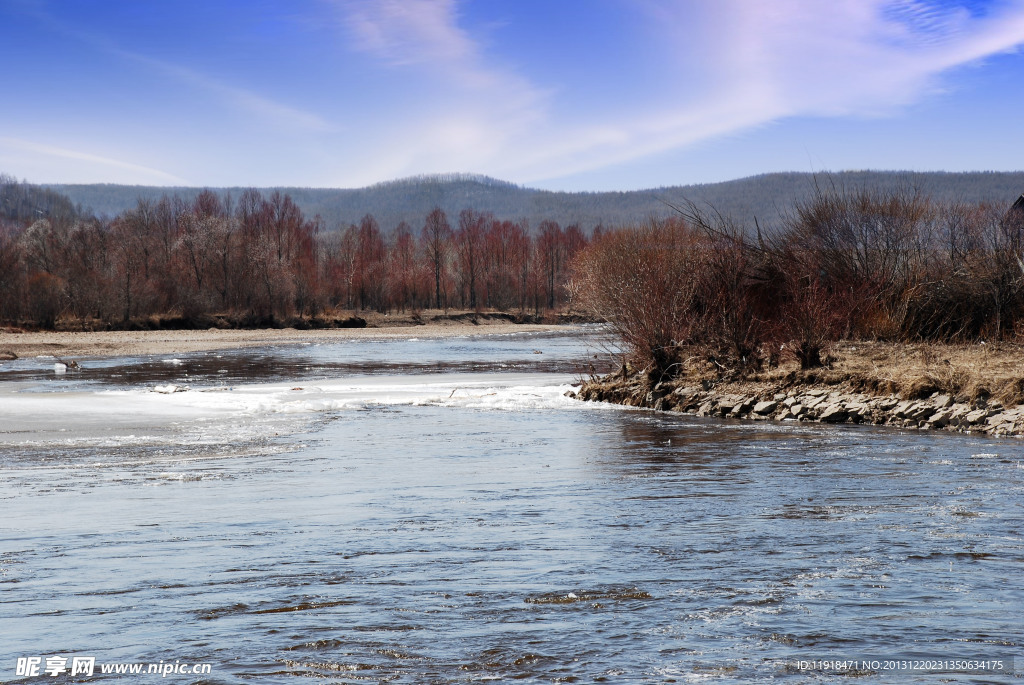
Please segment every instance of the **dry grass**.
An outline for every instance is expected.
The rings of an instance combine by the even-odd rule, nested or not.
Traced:
[[[845,385],[854,390],[876,394],[894,394],[906,399],[924,398],[938,391],[972,403],[980,399],[997,400],[1005,405],[1024,404],[1024,345],[1006,342],[998,343],[951,344],[933,343],[841,342],[834,345],[830,351],[831,361],[827,368],[801,372],[795,362],[784,363],[780,368],[758,374],[749,380],[810,384]]]
[[[826,368],[802,371],[797,360],[791,357],[776,368],[741,374],[734,369],[718,369],[696,348],[680,351],[685,361],[685,370],[670,381],[653,385],[645,374],[634,368],[592,380],[581,391],[581,397],[638,406],[654,406],[655,400],[682,388],[701,388],[723,394],[769,399],[780,392],[801,392],[823,387],[840,393],[882,396],[896,395],[905,400],[925,399],[935,394],[949,394],[955,402],[981,407],[1024,405],[1024,344],[1014,343],[939,344],[935,343],[906,344],[874,342],[841,342],[831,347]]]

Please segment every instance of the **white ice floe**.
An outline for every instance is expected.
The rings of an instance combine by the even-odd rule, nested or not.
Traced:
[[[207,416],[213,414],[240,415],[316,413],[385,406],[436,406],[504,410],[524,410],[578,406],[563,395],[572,387],[570,378],[540,374],[493,374],[488,376],[388,377],[372,377],[346,382],[327,381],[303,384],[299,386],[275,384],[247,384],[201,388],[184,396],[179,395],[187,387],[170,384],[153,388],[157,393],[176,396],[159,399],[133,390],[98,392],[106,398],[121,398],[127,403],[132,402],[138,411],[158,410],[162,407]]]
[[[152,388],[154,392],[165,394],[170,394],[178,392],[184,392],[189,390],[189,387],[180,385],[172,384],[169,384],[162,385],[157,385]]]
[[[241,440],[282,435],[303,429],[310,421],[325,414],[396,406],[430,406],[489,411],[597,408],[565,397],[573,378],[564,374],[517,374],[456,374],[409,376],[380,376],[291,384],[259,383],[191,388],[173,383],[135,389],[51,393],[6,391],[0,386],[0,445],[48,442],[70,446],[168,443],[181,445],[187,435],[203,436],[207,439]]]

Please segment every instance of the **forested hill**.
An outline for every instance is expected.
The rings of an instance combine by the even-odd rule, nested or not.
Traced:
[[[66,196],[53,189],[25,183],[18,183],[15,177],[0,173],[0,218],[23,224],[45,217],[54,218],[72,218],[82,213],[81,208],[76,208]]]
[[[815,184],[854,189],[888,190],[897,187],[917,188],[937,200],[989,201],[1009,207],[1024,190],[1024,172],[973,172],[969,173],[852,171],[829,174],[791,173],[772,173],[726,182],[623,192],[554,192],[531,189],[481,176],[458,175],[417,177],[387,182],[360,189],[276,188],[263,190],[266,196],[275,189],[290,195],[307,216],[320,215],[328,229],[349,226],[371,213],[386,232],[403,220],[418,230],[429,210],[438,205],[453,219],[465,208],[492,213],[499,219],[527,220],[532,228],[544,220],[554,220],[564,226],[578,223],[588,233],[595,225],[619,226],[673,213],[671,206],[691,200],[701,205],[709,205],[749,226],[756,215],[762,226],[772,225],[799,200],[811,195]],[[113,216],[135,205],[139,198],[156,199],[165,194],[175,194],[189,200],[200,192],[200,188],[187,188],[96,184],[47,186],[66,195],[75,204],[100,215]],[[243,188],[212,189],[238,198]]]

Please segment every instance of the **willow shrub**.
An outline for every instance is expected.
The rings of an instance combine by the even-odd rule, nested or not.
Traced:
[[[693,339],[701,325],[698,302],[703,269],[708,263],[706,237],[693,232],[682,219],[669,219],[604,234],[596,239],[576,257],[573,280],[582,306],[611,323],[628,351],[630,361],[637,367],[645,370],[652,382],[674,373],[678,364],[678,345]]]

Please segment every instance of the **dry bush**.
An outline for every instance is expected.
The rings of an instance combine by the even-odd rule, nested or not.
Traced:
[[[977,294],[978,301],[989,304],[983,326],[977,333],[996,339],[1002,338],[1005,333],[1013,331],[1016,322],[1024,313],[1024,263],[1020,262],[1024,250],[1024,219],[1018,211],[1006,215],[997,208],[981,206],[976,212],[975,221],[971,227],[974,233],[974,248],[966,255],[964,269],[966,280]]]
[[[61,278],[47,273],[39,272],[29,277],[27,286],[28,298],[28,315],[43,328],[53,329],[57,318],[63,308],[65,297],[65,282]]]
[[[773,242],[774,252],[783,254],[784,272],[813,278],[821,284],[821,292],[842,297],[844,308],[851,318],[849,324],[857,333],[904,330],[908,294],[923,280],[935,209],[929,200],[914,190],[902,189],[881,193],[867,190],[847,191],[833,187],[817,186],[811,200],[796,205],[792,214],[786,219],[782,235]]]
[[[838,339],[849,324],[848,298],[828,288],[817,275],[788,272],[782,277],[787,298],[779,305],[778,322],[784,340],[790,341],[787,349],[798,361],[802,370],[822,367],[824,363],[822,354],[828,345]]]
[[[629,351],[633,365],[646,370],[653,383],[679,371],[677,345],[692,339],[700,326],[694,307],[702,270],[707,260],[707,242],[680,219],[669,219],[640,227],[605,233],[578,254],[574,264],[573,287],[583,308],[611,323]]]
[[[13,227],[0,220],[0,321],[8,320],[12,321],[17,320],[21,313],[24,287],[24,271],[21,267],[22,257],[20,246],[18,242],[18,231]]]
[[[699,285],[700,304],[704,314],[704,341],[708,346],[713,361],[725,370],[737,369],[743,371],[760,368],[762,361],[761,348],[765,338],[767,316],[766,297],[769,291],[760,280],[757,265],[757,256],[737,233],[718,233],[711,237],[708,262]]]
[[[915,191],[853,192],[818,187],[810,201],[799,204],[779,228],[751,237],[723,215],[688,204],[679,210],[684,219],[602,234],[578,259],[573,288],[583,306],[612,322],[637,366],[647,369],[652,382],[708,362],[722,375],[759,371],[767,348],[770,368],[781,350],[794,356],[804,372],[823,365],[825,352],[839,340],[890,339],[908,344],[929,341],[966,341],[989,335],[995,339],[1024,330],[1024,212],[1007,214],[981,205],[938,205]],[[864,371],[821,371],[822,377],[915,398],[938,391],[974,397],[1024,397],[1024,382],[1014,386],[1012,379],[1024,377],[1024,371],[1003,374],[998,384],[965,363],[924,359],[906,368],[900,360],[890,360],[890,378]],[[698,362],[681,360],[681,345],[703,350]]]
[[[776,295],[765,315],[768,320],[767,334],[781,349],[783,356],[790,356],[797,360],[802,370],[818,368],[824,365],[823,353],[830,344],[844,336],[850,329],[861,299],[839,290],[825,276],[816,254],[796,247],[785,234],[764,242],[762,273],[766,284]]]
[[[694,310],[699,312],[702,325],[698,342],[705,346],[708,359],[724,374],[731,375],[736,372],[743,374],[760,369],[764,361],[764,347],[776,328],[775,315],[780,295],[780,283],[772,264],[771,253],[762,240],[754,244],[732,218],[712,208],[705,210],[688,201],[679,211],[690,225],[703,234],[708,247],[704,252],[706,260],[701,270]]]

